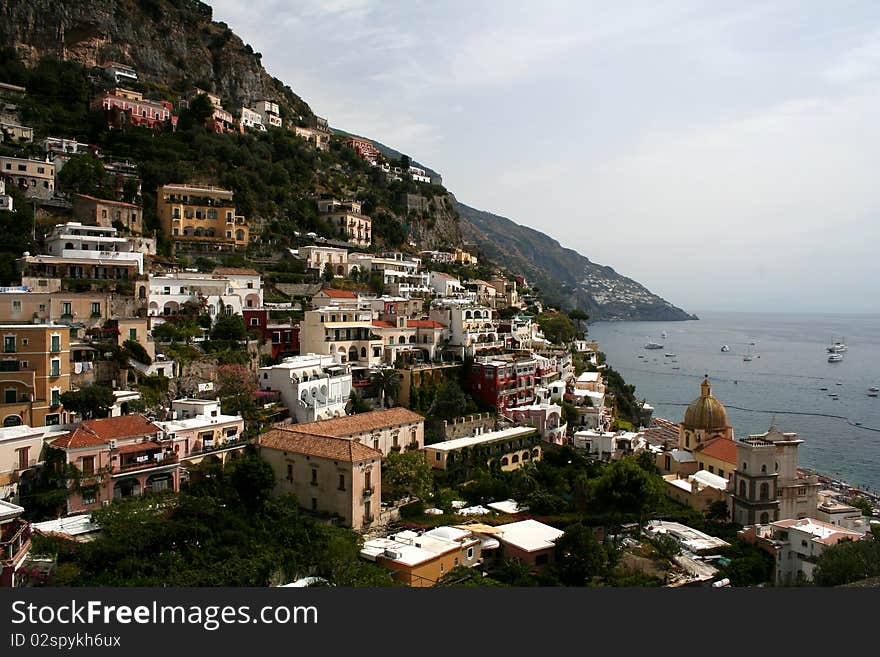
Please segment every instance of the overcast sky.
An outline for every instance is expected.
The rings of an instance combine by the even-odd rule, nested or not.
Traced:
[[[224,21],[259,53],[269,73],[285,81],[334,127],[374,138],[437,170],[458,200],[543,231],[594,261],[611,266],[686,310],[776,310],[880,313],[880,20],[879,2],[592,2],[480,0],[373,2],[369,0],[213,0],[214,20]]]

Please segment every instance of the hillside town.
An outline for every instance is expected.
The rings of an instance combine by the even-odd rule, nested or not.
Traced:
[[[301,585],[306,580],[341,586],[364,582],[417,587],[468,585],[747,586],[822,583],[822,554],[844,544],[873,543],[878,535],[878,500],[798,466],[798,448],[806,439],[772,423],[765,433],[737,437],[707,375],[682,418],[658,418],[608,364],[577,309],[552,307],[524,275],[493,264],[474,245],[426,243],[391,238],[389,211],[355,184],[345,187],[347,166],[380,189],[404,189],[393,199],[421,222],[442,204],[438,179],[405,158],[389,161],[369,139],[334,134],[326,118],[282,115],[278,98],[253,98],[247,106],[227,108],[219,95],[196,86],[186,97],[162,97],[127,63],[108,62],[93,75],[88,118],[108,139],[94,142],[61,125],[25,126],[29,88],[0,80],[0,208],[6,222],[30,222],[29,248],[11,258],[0,296],[3,401],[0,405],[0,586],[78,585],[109,582],[87,556],[126,530],[125,513],[180,514],[234,491],[243,516],[286,505],[297,522],[342,531],[354,547],[347,554],[370,578],[349,581],[326,561],[265,566],[242,585]],[[132,144],[182,131],[235,144],[271,137],[328,165],[326,179],[296,200],[304,218],[274,231],[244,190],[181,166],[169,166],[160,185]],[[596,297],[626,305],[646,293],[641,290],[603,288]],[[141,572],[130,583],[162,583]]]

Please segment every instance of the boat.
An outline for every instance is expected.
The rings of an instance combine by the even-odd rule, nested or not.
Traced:
[[[839,362],[843,360],[843,355],[840,353],[831,353],[828,357],[828,362],[831,363],[835,362]]]
[[[673,353],[667,353],[663,356],[673,358],[677,357],[677,355]]]
[[[666,339],[668,337],[667,332],[665,332],[665,331],[661,333],[661,338]]]
[[[819,390],[822,391],[826,391],[829,389],[826,387],[820,387]]]
[[[651,341],[650,341],[643,347],[646,349],[661,349],[665,346],[664,345]]]
[[[868,389],[871,392],[880,392],[880,388],[876,387],[877,386],[873,386]]]
[[[868,394],[869,397],[878,397],[878,391],[875,391],[869,390],[867,394]]]
[[[752,356],[747,354],[743,356],[743,361],[748,362],[752,361]]]
[[[730,347],[727,345],[722,345],[721,350],[721,352],[726,352],[730,351]]]
[[[843,340],[836,340],[832,339],[832,344],[826,348],[827,352],[836,354],[838,353],[842,353],[847,351],[847,346]]]

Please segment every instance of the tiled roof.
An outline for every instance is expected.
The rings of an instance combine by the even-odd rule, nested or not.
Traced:
[[[74,431],[60,436],[51,442],[51,446],[63,449],[106,445],[106,440],[99,437],[91,431],[82,427],[77,427]]]
[[[228,268],[220,267],[214,269],[212,273],[222,275],[231,275],[254,276],[260,276],[260,273],[253,269],[247,268]]]
[[[118,206],[124,206],[134,208],[140,208],[140,206],[133,204],[125,202],[108,199],[100,198],[92,196],[85,194],[76,194],[73,196],[88,199],[94,201],[98,201],[102,203],[115,205]]]
[[[294,425],[297,432],[326,436],[343,437],[404,424],[423,421],[424,417],[405,408],[397,407],[375,411]]]
[[[736,443],[732,440],[722,437],[717,437],[697,446],[694,450],[694,452],[722,460],[735,466],[737,462],[737,452]]]
[[[140,414],[84,421],[82,425],[104,440],[159,433],[161,428]]]
[[[373,320],[372,323],[373,327],[382,328],[393,329],[397,327],[389,322],[378,320]]]
[[[381,452],[353,440],[328,436],[308,434],[283,428],[272,430],[260,436],[257,442],[261,447],[291,452],[330,459],[336,461],[352,462],[352,463],[375,459],[381,459]]]
[[[348,290],[326,289],[322,289],[318,294],[322,293],[327,296],[333,298],[347,298],[351,299],[358,298],[356,294]]]
[[[422,328],[445,328],[445,325],[439,322],[432,320],[409,320],[407,323],[409,327]]]
[[[679,426],[667,420],[660,418],[654,418],[650,427],[644,430],[644,435],[649,444],[662,446],[664,443],[677,444],[679,433]]]

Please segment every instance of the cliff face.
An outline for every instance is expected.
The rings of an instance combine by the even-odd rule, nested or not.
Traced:
[[[191,0],[5,0],[0,7],[0,41],[14,48],[26,65],[32,66],[44,56],[77,61],[90,68],[114,61],[135,66],[140,81],[170,93],[187,91],[194,84],[219,95],[228,109],[236,109],[261,98],[277,99],[284,115],[309,117],[313,114],[307,104],[263,69],[259,56],[224,24],[212,22],[210,6]]]
[[[409,213],[408,223],[410,230],[410,241],[415,242],[420,249],[435,250],[453,248],[461,245],[463,241],[459,216],[455,204],[455,198],[450,194],[443,196],[437,196],[427,200],[425,210],[421,213]]]

